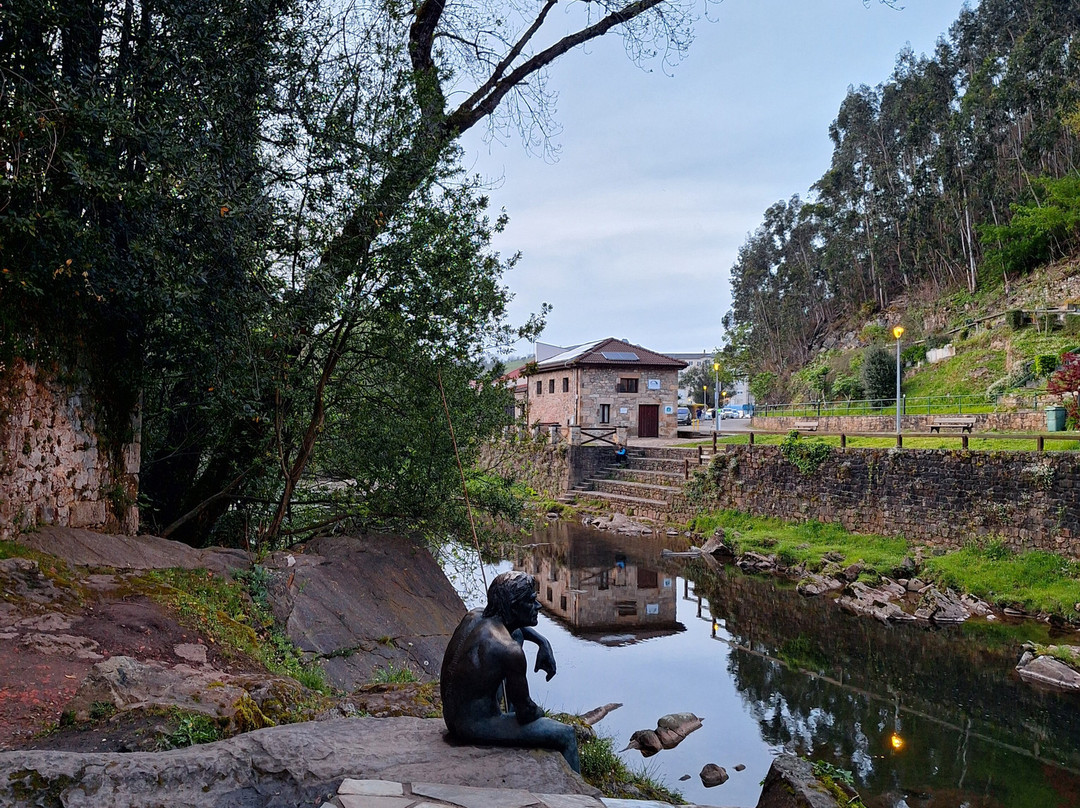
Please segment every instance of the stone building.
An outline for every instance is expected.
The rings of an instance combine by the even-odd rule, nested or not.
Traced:
[[[677,431],[678,374],[687,363],[614,338],[607,338],[569,348],[537,344],[537,359],[528,378],[527,397],[528,422],[532,424],[568,426],[625,428],[629,437],[676,437]]]

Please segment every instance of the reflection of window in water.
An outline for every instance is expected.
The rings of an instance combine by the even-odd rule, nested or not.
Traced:
[[[610,571],[605,569],[598,574],[597,581],[599,590],[607,590],[610,585]]]
[[[567,609],[567,598],[564,594],[560,598],[560,608],[564,613]]]
[[[616,601],[616,612],[618,616],[635,616],[637,613],[637,605],[635,601],[632,600]]]
[[[553,599],[553,593],[551,587],[547,587],[546,592],[546,600],[551,603]]]
[[[559,566],[555,563],[551,563],[548,569],[548,581],[557,581],[559,577]]]
[[[658,571],[639,568],[637,575],[637,581],[639,589],[654,589],[658,588]]]

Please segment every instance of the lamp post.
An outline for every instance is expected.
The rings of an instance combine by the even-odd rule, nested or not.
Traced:
[[[715,378],[714,395],[714,432],[718,431],[719,427],[720,414],[719,395],[719,381],[718,374],[720,366],[718,362],[714,362],[713,365]]]
[[[904,331],[903,326],[897,325],[892,330],[893,335],[896,340],[896,433],[899,435],[901,431],[901,363],[900,340]]]
[[[707,407],[707,385],[704,384],[702,385],[703,389],[702,408],[703,414]]]

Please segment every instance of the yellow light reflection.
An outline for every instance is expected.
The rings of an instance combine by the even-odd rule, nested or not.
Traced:
[[[903,738],[897,734],[893,733],[890,738],[890,743],[894,751],[898,751],[902,750],[905,744],[905,742]]]

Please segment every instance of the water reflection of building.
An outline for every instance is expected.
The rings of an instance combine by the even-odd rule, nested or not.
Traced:
[[[535,546],[521,553],[515,567],[535,575],[539,584],[539,598],[547,613],[566,624],[577,634],[594,638],[607,643],[633,641],[686,630],[676,619],[676,595],[675,576],[625,552],[617,546],[591,545],[587,553],[575,552],[572,541]]]

